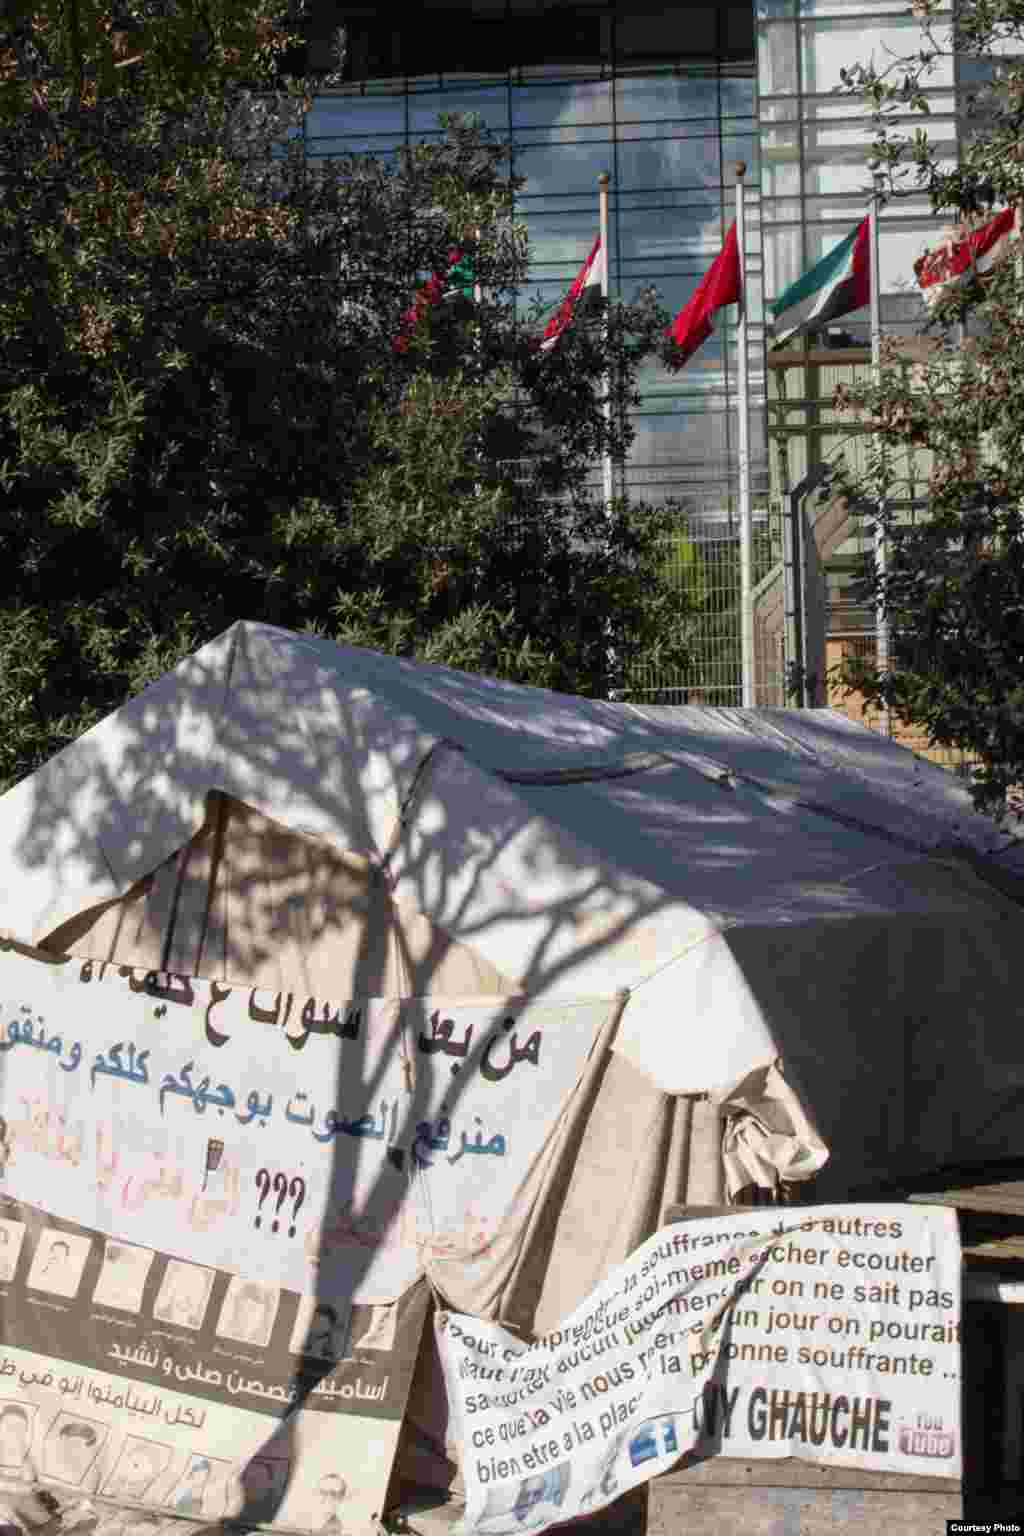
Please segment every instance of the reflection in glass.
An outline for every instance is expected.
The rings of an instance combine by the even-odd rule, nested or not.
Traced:
[[[311,157],[324,157],[339,158],[346,155],[360,155],[367,154],[382,159],[392,156],[408,141],[403,137],[383,135],[374,138],[354,137],[332,137],[326,136],[307,139],[307,154]]]
[[[736,135],[728,134],[722,138],[721,152],[726,181],[731,184],[734,180],[733,163],[738,159],[745,163],[748,190],[758,181],[760,166],[760,141],[755,135]]]
[[[406,98],[402,96],[385,96],[353,97],[349,95],[322,94],[315,97],[311,108],[305,118],[307,136],[311,137],[343,135],[357,133],[361,138],[376,134],[404,135],[406,128]],[[437,128],[436,118],[430,127]]]
[[[612,123],[610,84],[606,82],[573,83],[563,82],[549,86],[515,87],[511,99],[513,130],[533,126],[552,126],[571,123]]]
[[[529,234],[531,263],[538,265],[561,264],[572,279],[589,253],[592,242],[598,232],[597,185],[590,224],[579,214],[564,215],[549,210],[533,209],[525,220]],[[610,230],[610,242],[614,258],[616,248],[615,227]]]
[[[798,90],[796,28],[790,24],[763,26],[759,29],[758,47],[759,88],[762,94],[771,95],[792,94]]]
[[[792,160],[780,161],[766,156],[761,172],[761,181],[763,198],[798,197],[800,190],[800,168],[795,153]],[[770,215],[774,218],[799,216],[799,211],[795,214],[780,211],[777,206]]]
[[[509,133],[509,115],[508,86],[503,84],[473,89],[465,87],[453,90],[417,94],[409,98],[409,127],[411,132],[434,131],[438,128],[438,114],[442,112],[478,114],[485,126],[500,137],[507,137]]]
[[[717,75],[704,78],[681,77],[674,75],[622,76],[616,82],[616,107],[618,121],[667,121],[700,118],[717,118],[719,114],[720,87]]]
[[[635,414],[630,420],[636,431],[627,483],[639,468],[659,471],[662,477],[673,468],[680,471],[697,469],[709,479],[716,470],[724,474],[728,466],[728,447],[734,426],[725,410],[663,415]]]
[[[763,246],[764,254],[764,282],[765,292],[769,299],[777,296],[798,279],[805,267],[801,229],[797,227],[783,230],[765,229]],[[815,258],[809,255],[806,265],[810,266]]]
[[[721,112],[723,117],[749,117],[753,120],[756,110],[756,95],[753,77],[748,75],[723,78],[721,86]]]
[[[620,142],[618,148],[618,183],[627,188],[656,188],[662,185],[683,187],[712,188],[720,185],[722,174],[720,147],[717,137]]]
[[[708,259],[708,253],[721,238],[721,209],[717,197],[715,202],[704,206],[675,208],[668,212],[655,208],[633,213],[620,226],[620,251],[623,261],[660,261],[666,266],[699,268]]]
[[[609,170],[613,161],[613,150],[609,141],[568,146],[547,146],[517,150],[514,163],[515,173],[528,178],[525,192],[532,197],[551,194],[592,193],[596,211],[597,195],[597,178],[601,171]]]
[[[871,19],[869,37],[864,23],[856,18],[822,19],[801,24],[801,47],[804,91],[808,93],[827,93],[840,85],[840,69],[860,59],[866,48],[882,66],[894,57],[912,54],[919,48],[920,30],[917,20],[909,15],[904,19]],[[952,61],[944,60],[929,78],[929,84],[936,86],[951,82]]]

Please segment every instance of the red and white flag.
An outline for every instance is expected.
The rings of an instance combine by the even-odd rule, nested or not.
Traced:
[[[742,279],[736,227],[735,221],[730,227],[720,252],[690,299],[665,332],[676,343],[671,362],[675,368],[681,368],[713,332],[712,318],[716,311],[730,304],[739,302],[742,291]]]
[[[535,345],[542,351],[548,351],[552,349],[579,309],[593,297],[605,294],[605,257],[599,234],[595,239],[589,255],[577,275],[567,295],[548,322],[540,339]]]
[[[982,276],[988,273],[1003,255],[1014,228],[1014,211],[1008,208],[958,240],[952,233],[947,241],[921,256],[914,264],[914,270],[926,303],[932,308],[949,290],[951,285],[973,270]]]

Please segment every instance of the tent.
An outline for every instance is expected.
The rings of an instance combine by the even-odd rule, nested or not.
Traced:
[[[977,815],[957,778],[834,712],[641,706],[569,697],[404,661],[253,623],[237,623],[0,798],[0,929],[26,953],[158,970],[219,984],[334,998],[522,998],[553,1011],[597,998],[605,1007],[583,1063],[482,1253],[419,1248],[420,1266],[447,1304],[534,1334],[556,1323],[677,1204],[714,1205],[812,1180],[816,1197],[834,1200],[879,1181],[1017,1153],[1014,1116],[1024,1083],[1017,1017],[1024,968],[1014,876],[999,873],[1019,852]],[[458,1448],[445,1439],[445,1406],[428,1330],[416,1366],[397,1468],[406,1485],[447,1484],[457,1475]]]

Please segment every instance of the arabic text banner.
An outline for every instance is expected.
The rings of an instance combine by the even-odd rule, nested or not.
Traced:
[[[467,1493],[465,1536],[531,1532],[598,1510],[631,1488],[666,1470],[684,1453],[769,1458],[793,1457],[886,1472],[960,1477],[960,1252],[956,1213],[943,1208],[894,1205],[758,1210],[674,1224],[650,1238],[557,1330],[528,1345],[499,1326],[459,1314],[438,1314],[437,1334]]]
[[[175,1252],[196,1264],[233,1269],[300,1292],[343,1295],[358,1302],[385,1303],[404,1293],[419,1272],[422,1249],[469,1258],[486,1247],[582,1070],[588,1051],[612,1004],[602,999],[537,1006],[518,999],[324,1002],[79,961],[46,964],[17,954],[0,955],[0,1155],[4,1188],[12,1197],[140,1246]]]

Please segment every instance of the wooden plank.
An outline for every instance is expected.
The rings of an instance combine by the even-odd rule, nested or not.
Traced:
[[[918,1491],[904,1494],[853,1489],[820,1489],[765,1487],[751,1488],[673,1487],[656,1494],[657,1484],[652,1485],[646,1536],[720,1536],[728,1531],[748,1536],[858,1536],[935,1536],[946,1528],[947,1521],[962,1517],[962,1496]]]
[[[787,1458],[756,1460],[715,1455],[698,1459],[685,1455],[672,1469],[651,1481],[652,1492],[663,1485],[738,1487],[798,1487],[811,1489],[850,1488],[880,1492],[931,1492],[949,1495],[960,1494],[959,1479],[870,1471]]]
[[[907,1199],[909,1203],[939,1204],[967,1211],[982,1211],[1024,1217],[1024,1181],[1000,1184],[959,1187],[935,1192],[908,1194]]]
[[[1000,1262],[1004,1261],[1017,1262],[1024,1261],[1024,1234],[1013,1234],[989,1239],[975,1243],[965,1244],[962,1248],[963,1259]]]

